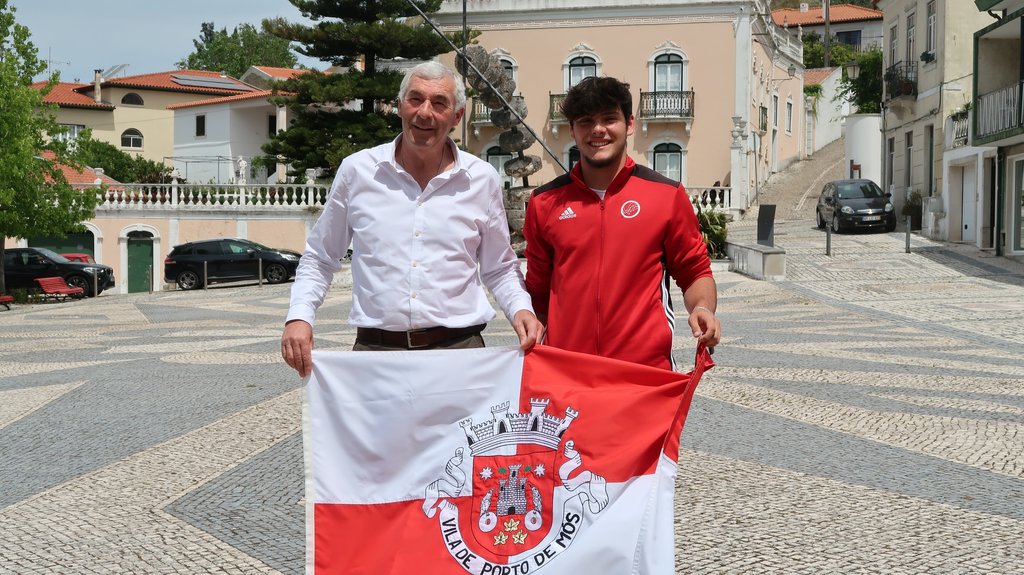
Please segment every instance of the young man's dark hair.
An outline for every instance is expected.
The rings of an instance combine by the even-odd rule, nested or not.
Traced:
[[[622,109],[623,117],[627,119],[632,115],[632,97],[630,91],[630,85],[611,77],[588,77],[571,87],[561,105],[561,111],[571,124],[579,118],[603,112],[612,109]]]

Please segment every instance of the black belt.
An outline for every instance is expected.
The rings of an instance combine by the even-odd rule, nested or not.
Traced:
[[[480,334],[486,326],[486,323],[472,326],[460,328],[450,328],[442,326],[404,331],[390,331],[374,328],[357,327],[357,339],[359,343],[406,349],[417,349],[431,346],[457,338]]]

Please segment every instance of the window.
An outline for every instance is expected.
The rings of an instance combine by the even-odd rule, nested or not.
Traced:
[[[887,158],[886,166],[885,183],[886,189],[890,189],[894,181],[894,177],[893,172],[894,168],[895,138],[891,137],[887,139],[886,146],[886,160]]]
[[[664,54],[659,56],[655,59],[654,68],[655,81],[654,82],[654,91],[682,91],[682,82],[683,60],[678,54]]]
[[[912,171],[912,160],[913,138],[913,131],[909,131],[905,133],[905,147],[904,170],[905,171],[904,178],[904,183],[906,188],[910,188],[912,181],[911,173]]]
[[[915,36],[916,25],[915,27],[916,13],[911,13],[907,15],[906,50],[906,56],[905,61],[909,63],[915,61],[917,58]]]
[[[206,137],[206,118],[205,114],[201,114],[196,116],[195,121],[195,137]]]
[[[935,0],[930,0],[927,4],[926,40],[926,51],[931,52],[935,52],[936,42],[936,17]]]
[[[569,75],[570,87],[574,86],[585,78],[596,76],[597,72],[596,60],[588,56],[579,56],[570,60],[569,65]]]
[[[1024,160],[1017,160],[1013,161],[1013,175],[1014,175],[1012,192],[1013,196],[1012,202],[1016,208],[1012,210],[1012,226],[1011,230],[1013,250],[1018,252],[1024,250]]]
[[[85,131],[86,127],[85,125],[73,124],[59,124],[60,127],[66,130],[66,131],[58,135],[57,138],[64,141],[72,141],[78,138],[81,133]]]
[[[931,196],[934,185],[933,179],[934,175],[934,125],[927,125],[925,128],[925,145],[926,149],[925,154],[925,176],[924,183],[925,189],[922,193]]]
[[[676,144],[659,144],[654,149],[654,170],[671,179],[678,181],[682,180],[683,165],[682,160],[683,156],[681,147]]]
[[[121,98],[121,103],[127,105],[135,105],[140,106],[144,105],[144,101],[142,97],[136,93],[127,93]]]
[[[890,40],[889,65],[893,65],[899,62],[898,57],[898,26],[895,25],[890,28]]]
[[[127,129],[121,135],[121,146],[124,148],[128,148],[139,149],[143,148],[143,144],[144,140],[141,132],[135,129]]]
[[[772,116],[772,126],[777,128],[779,124],[778,122],[779,116],[779,99],[778,95],[772,95],[772,108],[771,112]]]
[[[861,43],[861,38],[862,30],[850,30],[847,31],[836,32],[836,40],[840,43],[855,47],[859,47]]]
[[[268,115],[268,136],[273,137],[277,132],[277,119],[276,115]]]
[[[515,65],[510,59],[506,58],[499,58],[499,62],[500,62],[505,72],[511,79],[516,80]]]
[[[499,175],[502,188],[515,186],[514,179],[505,174],[504,164],[513,158],[512,153],[504,152],[497,146],[493,146],[488,149],[486,155],[486,159],[495,169]]]
[[[786,132],[792,132],[793,126],[793,103],[790,101],[786,101]]]

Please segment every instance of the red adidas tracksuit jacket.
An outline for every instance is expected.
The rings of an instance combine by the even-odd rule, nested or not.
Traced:
[[[671,356],[674,317],[669,296],[670,276],[684,292],[695,279],[712,275],[709,259],[689,197],[681,185],[649,168],[637,165],[630,158],[609,186],[603,201],[583,183],[579,164],[568,173],[535,190],[527,206],[524,228],[527,264],[526,285],[538,314],[547,314],[546,344],[565,349],[593,354],[669,369],[673,367]]]

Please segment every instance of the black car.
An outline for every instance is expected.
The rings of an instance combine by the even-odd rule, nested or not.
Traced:
[[[273,249],[249,240],[233,238],[219,238],[215,239],[195,241],[175,246],[164,261],[164,277],[166,282],[176,283],[179,288],[185,290],[200,288],[204,285],[203,277],[206,272],[206,284],[253,279],[258,279],[261,264],[264,279],[268,282],[274,284],[283,282],[294,276],[300,254],[291,250]]]
[[[25,289],[38,288],[35,278],[62,277],[70,287],[83,287],[86,296],[91,297],[115,286],[113,269],[106,265],[72,261],[46,248],[28,247],[26,248],[6,248],[4,254],[3,260],[6,288],[11,289]],[[98,291],[94,294],[94,284]]]
[[[816,214],[816,221],[818,228],[823,228],[830,223],[833,232],[856,229],[883,229],[889,233],[896,228],[896,216],[893,205],[890,200],[891,194],[883,191],[876,183],[866,179],[847,179],[829,182],[824,187],[817,201]]]

